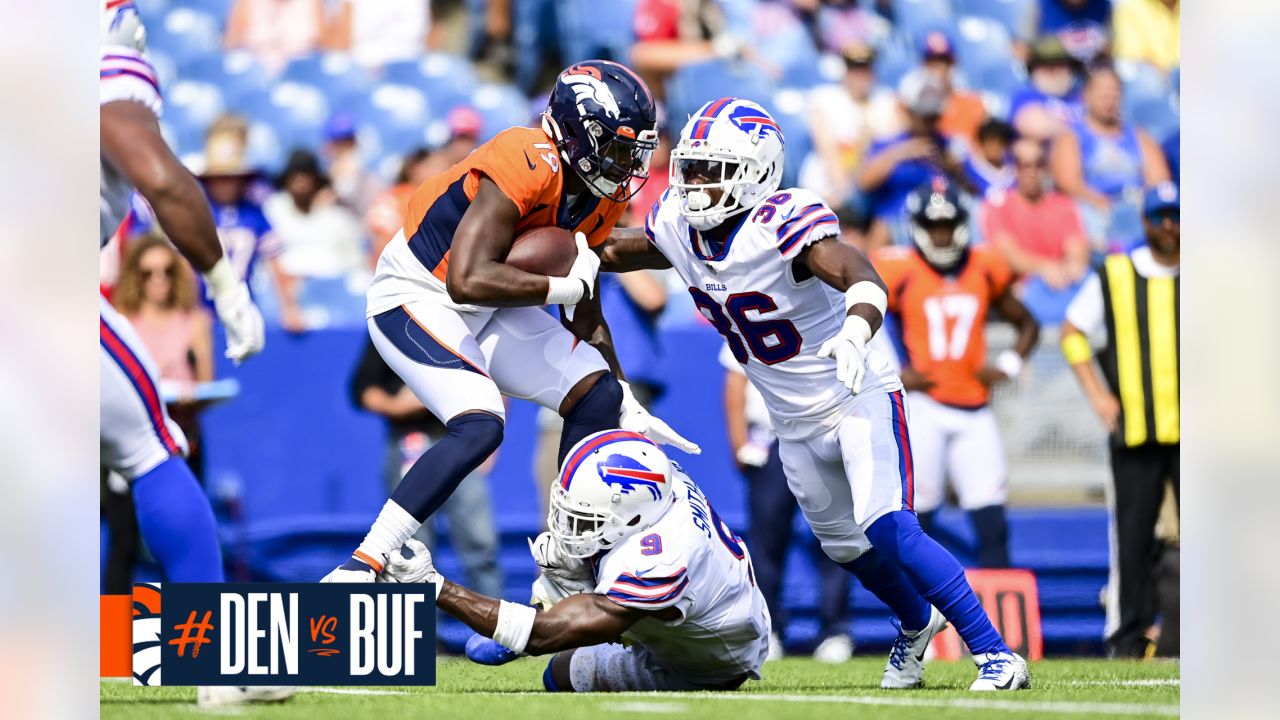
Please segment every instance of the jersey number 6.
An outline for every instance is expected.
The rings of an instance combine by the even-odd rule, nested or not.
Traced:
[[[802,343],[802,338],[792,322],[785,319],[750,319],[747,312],[754,311],[759,315],[777,310],[776,302],[769,296],[758,292],[747,292],[730,295],[726,300],[723,308],[707,293],[691,286],[689,290],[694,302],[717,331],[723,336],[736,360],[740,363],[748,362],[748,346],[751,355],[765,365],[773,365],[794,357],[799,353]]]

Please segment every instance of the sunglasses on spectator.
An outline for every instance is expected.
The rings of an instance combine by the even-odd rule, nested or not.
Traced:
[[[1171,208],[1156,211],[1147,215],[1146,217],[1148,221],[1154,224],[1162,224],[1165,220],[1169,220],[1174,224],[1180,224],[1180,210]]]
[[[1042,169],[1047,167],[1047,162],[1043,160],[1036,161],[1015,161],[1015,167],[1018,169]]]
[[[855,69],[866,70],[872,69],[873,62],[868,59],[857,59],[845,57],[844,61],[846,69],[851,70]]]
[[[175,276],[176,266],[170,263],[163,268],[140,268],[141,275],[144,280],[149,280],[153,277],[158,276],[162,274],[171,279]]]

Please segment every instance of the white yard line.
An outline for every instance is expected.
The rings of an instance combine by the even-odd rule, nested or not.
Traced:
[[[650,713],[661,714],[685,714],[688,710],[688,705],[680,703],[644,702],[638,701],[632,702],[604,703],[600,706],[602,710],[617,712]]]
[[[1072,686],[1094,686],[1117,687],[1143,687],[1180,686],[1180,678],[1158,678],[1154,679],[1112,680],[1082,681],[1071,681],[1063,683],[1052,683],[1053,686],[1063,685]]]
[[[342,695],[383,696],[392,696],[407,695],[411,693],[402,691],[356,688],[330,687],[298,687],[297,691],[303,693],[316,693]]]

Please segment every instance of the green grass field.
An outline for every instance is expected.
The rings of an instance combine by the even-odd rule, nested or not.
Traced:
[[[405,716],[468,719],[570,720],[624,714],[635,717],[684,715],[705,720],[773,720],[844,717],[866,720],[917,718],[944,720],[952,718],[1177,717],[1180,673],[1177,662],[1110,662],[1098,660],[1048,660],[1032,666],[1033,689],[1014,693],[978,694],[965,690],[976,672],[970,663],[930,663],[926,675],[929,687],[912,691],[882,691],[878,687],[883,657],[861,656],[844,665],[823,665],[808,659],[788,659],[766,665],[764,681],[749,683],[735,693],[635,693],[582,695],[542,693],[541,674],[546,660],[525,659],[494,669],[455,659],[441,659],[435,688],[305,688],[287,703],[209,711],[196,710],[192,688],[139,688],[125,682],[104,681],[101,685],[101,717],[137,719],[221,715],[250,718],[290,718],[317,720],[325,718],[391,720]]]

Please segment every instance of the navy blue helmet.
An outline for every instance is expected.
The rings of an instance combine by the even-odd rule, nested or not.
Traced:
[[[590,60],[573,65],[560,74],[549,98],[547,110],[543,114],[543,127],[554,141],[565,164],[573,169],[595,195],[619,202],[629,200],[648,177],[650,156],[657,145],[657,111],[655,102],[645,83],[632,71],[617,63],[600,60]]]
[[[928,263],[942,272],[949,272],[957,267],[965,257],[969,241],[969,201],[947,178],[936,176],[928,182],[912,190],[906,199],[905,210],[910,220],[913,240],[917,249]],[[930,232],[934,228],[947,228],[936,236]]]

